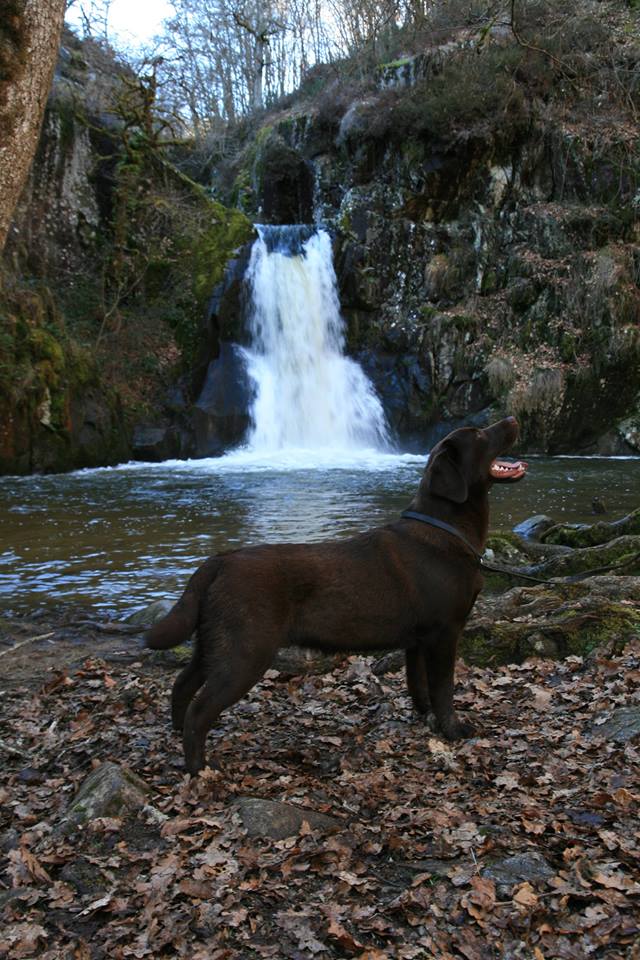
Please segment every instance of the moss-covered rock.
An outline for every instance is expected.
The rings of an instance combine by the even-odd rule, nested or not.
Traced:
[[[606,543],[618,537],[626,535],[640,535],[640,507],[627,516],[613,522],[600,521],[593,524],[562,524],[554,526],[542,535],[541,539],[543,543],[569,546],[575,548],[582,548]]]
[[[595,546],[578,548],[563,553],[528,568],[524,571],[543,578],[578,576],[609,567],[614,568],[624,575],[640,575],[640,535],[626,535]]]
[[[102,382],[96,357],[70,337],[49,289],[32,290],[10,284],[5,276],[0,292],[0,336],[3,350],[0,365],[0,473],[48,472],[115,462],[126,457],[128,442],[121,409],[116,392]]]
[[[614,577],[602,576],[571,584],[558,583],[536,586],[516,587],[499,596],[480,596],[460,642],[460,654],[467,662],[480,664],[520,662],[530,656],[539,656],[560,658],[570,655],[585,655],[600,647],[609,655],[619,652],[629,640],[640,638],[640,578],[628,576]]]

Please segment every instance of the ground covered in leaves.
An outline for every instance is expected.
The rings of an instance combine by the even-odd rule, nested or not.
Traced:
[[[0,732],[3,772],[0,790],[0,839],[5,857],[0,878],[0,955],[11,959],[187,957],[191,959],[353,957],[362,960],[448,958],[639,958],[640,751],[632,720],[640,698],[640,641],[633,641],[620,656],[539,660],[493,669],[458,667],[457,703],[477,725],[476,738],[452,746],[435,737],[412,712],[401,672],[377,676],[369,658],[349,657],[332,673],[294,678],[272,670],[250,696],[227,712],[209,739],[209,754],[221,767],[191,779],[182,772],[181,742],[168,725],[168,699],[175,666],[151,654],[91,659],[75,669],[51,670],[41,685],[27,684],[23,677],[1,681]],[[104,816],[72,829],[63,819],[75,794],[92,769],[107,760],[124,765],[141,778],[149,789],[147,805],[125,816]],[[276,840],[247,814],[247,797],[291,805],[303,813],[292,835]]]

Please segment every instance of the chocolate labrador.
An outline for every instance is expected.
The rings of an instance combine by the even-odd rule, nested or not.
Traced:
[[[433,448],[411,507],[398,520],[355,537],[337,542],[251,546],[211,557],[192,575],[182,596],[165,618],[152,627],[145,638],[148,648],[165,649],[185,642],[197,628],[194,656],[175,681],[172,694],[172,719],[176,729],[182,729],[186,767],[193,775],[205,766],[205,738],[221,712],[244,696],[264,675],[280,646],[295,645],[336,652],[381,651],[393,648],[405,649],[407,685],[417,711],[432,712],[440,732],[450,740],[470,735],[472,728],[456,716],[453,703],[454,669],[458,639],[483,582],[479,566],[488,530],[488,492],[493,482],[512,482],[523,478],[527,464],[496,459],[514,444],[519,429],[516,420],[510,416],[485,429],[465,428],[455,430]]]

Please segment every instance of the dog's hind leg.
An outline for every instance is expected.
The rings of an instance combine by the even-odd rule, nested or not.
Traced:
[[[232,652],[225,646],[225,655],[217,657],[214,665],[208,667],[205,684],[189,705],[184,719],[183,740],[186,770],[193,775],[205,767],[205,741],[208,733],[223,710],[240,700],[262,677],[272,662],[275,649],[260,657],[256,657],[255,651],[251,652],[236,642]],[[211,656],[209,651],[206,658],[210,662]]]
[[[178,675],[173,686],[171,700],[171,712],[173,729],[182,732],[186,713],[190,703],[197,692],[206,681],[206,672],[204,664],[198,650],[195,650],[190,662]]]
[[[431,703],[438,727],[446,739],[453,740],[464,738],[473,735],[473,726],[459,718],[456,714],[453,703],[454,675],[458,639],[460,630],[445,626],[435,636],[431,636],[425,649],[429,691]]]
[[[431,707],[429,692],[426,661],[424,651],[419,647],[406,650],[406,671],[407,687],[415,708],[419,714],[429,714]]]

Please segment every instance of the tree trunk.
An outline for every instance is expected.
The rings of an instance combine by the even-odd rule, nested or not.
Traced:
[[[259,110],[263,108],[263,81],[264,69],[268,44],[268,39],[262,34],[255,34],[254,63],[253,67],[254,71],[253,82],[251,96],[251,108],[254,110]]]
[[[27,177],[35,151],[56,61],[65,9],[65,0],[3,0],[0,18],[0,254],[3,250],[14,210]]]

